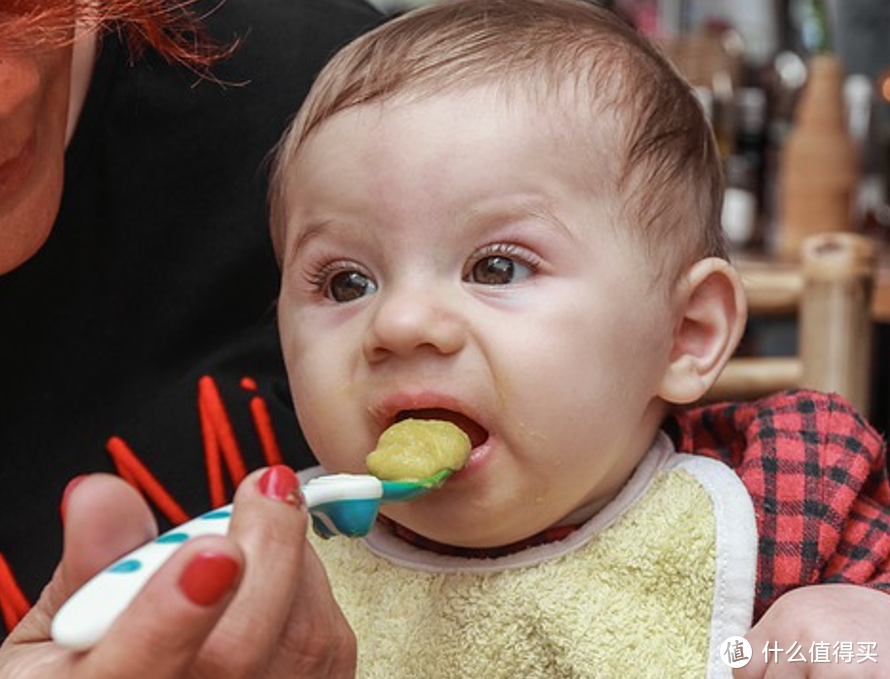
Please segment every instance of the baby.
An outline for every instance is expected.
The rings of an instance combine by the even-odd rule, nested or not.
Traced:
[[[782,490],[761,496],[731,467],[689,448],[679,452],[664,426],[676,408],[700,400],[717,377],[743,333],[746,307],[738,275],[725,258],[720,222],[722,186],[719,160],[710,128],[689,87],[650,44],[607,10],[576,0],[454,0],[406,14],[349,45],[325,68],[278,151],[271,206],[274,238],[283,269],[278,321],[302,431],[327,472],[361,472],[380,432],[403,418],[447,420],[463,428],[473,445],[469,461],[442,489],[413,502],[385,506],[382,519],[365,541],[317,541],[335,594],[357,635],[361,677],[727,677],[742,648],[727,641],[734,636],[805,643],[814,631],[839,642],[840,629],[877,637],[873,628],[852,626],[890,613],[886,594],[849,584],[821,585],[759,617],[778,598],[763,567],[763,518]],[[794,587],[830,580],[870,584],[887,576],[858,569],[859,579],[802,576]],[[757,645],[748,654],[750,672],[776,662]],[[886,560],[888,510],[882,509],[882,536]],[[670,427],[676,439],[685,435],[683,418]],[[834,615],[853,596],[866,602]]]

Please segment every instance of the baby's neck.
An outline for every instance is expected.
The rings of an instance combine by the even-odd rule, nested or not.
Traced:
[[[583,507],[574,512],[563,521],[540,532],[510,544],[492,547],[475,548],[452,545],[438,542],[420,535],[381,515],[378,520],[384,527],[402,540],[420,549],[443,555],[477,559],[490,559],[503,557],[520,552],[528,548],[559,541],[569,536],[593,515],[585,513]]]

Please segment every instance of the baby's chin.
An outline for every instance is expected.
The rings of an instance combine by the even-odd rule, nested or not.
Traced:
[[[472,528],[456,522],[442,523],[440,514],[435,521],[426,521],[419,517],[413,517],[407,512],[384,512],[388,520],[399,527],[398,534],[409,542],[415,537],[419,537],[418,542],[431,541],[445,547],[452,547],[464,550],[482,550],[501,549],[529,539],[547,528],[545,525],[531,533],[527,530],[511,532],[499,530],[493,525],[490,531],[480,530],[486,526],[480,526],[478,522],[473,522]]]

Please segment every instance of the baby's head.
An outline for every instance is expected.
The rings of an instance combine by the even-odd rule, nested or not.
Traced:
[[[653,268],[669,275],[707,255],[725,256],[720,217],[723,192],[719,158],[710,127],[690,87],[651,44],[615,14],[585,2],[550,2],[546,0],[466,0],[444,3],[411,13],[359,39],[340,53],[324,71],[282,145],[273,197],[273,235],[279,245],[284,239],[284,193],[289,182],[300,181],[288,172],[289,159],[298,154],[305,140],[330,117],[353,106],[420,99],[448,92],[457,95],[480,87],[489,88],[506,104],[528,107],[529,114],[572,137],[578,153],[586,153],[608,184],[590,190],[613,192],[620,212],[615,218],[651,253]]]
[[[384,510],[391,518],[432,539],[470,547],[507,544],[546,528],[582,506],[595,509],[613,498],[648,449],[670,404],[694,402],[708,388],[738,340],[745,312],[737,277],[724,259],[719,219],[721,184],[718,158],[708,125],[690,89],[648,43],[613,15],[588,3],[565,0],[456,0],[410,13],[359,39],[339,53],[323,71],[279,150],[272,188],[273,234],[284,271],[279,309],[283,347],[300,422],[320,461],[332,471],[360,471],[381,430],[405,416],[452,420],[468,433],[474,446],[470,462],[441,492]]]

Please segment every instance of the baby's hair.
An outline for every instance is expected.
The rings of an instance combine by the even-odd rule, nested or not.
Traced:
[[[618,131],[608,150],[619,154],[614,190],[625,200],[620,217],[646,247],[660,272],[675,278],[685,264],[708,255],[726,256],[719,216],[722,204],[722,175],[713,133],[690,87],[657,49],[615,13],[582,0],[448,0],[404,15],[357,39],[335,56],[318,77],[306,101],[277,150],[270,195],[273,242],[281,258],[285,229],[284,202],[289,178],[287,170],[307,139],[334,114],[355,106],[398,98],[404,100],[492,84],[502,91],[527,92],[534,100],[573,111],[585,124],[598,120]],[[674,256],[666,263],[665,244]]]
[[[133,59],[139,58],[146,49],[152,49],[169,62],[181,63],[198,72],[202,72],[230,51],[213,44],[204,36],[200,17],[193,13],[192,6],[198,0],[0,0],[0,54],[45,51],[67,46],[74,40],[73,30],[76,23],[86,30],[111,30],[119,32],[126,40]]]

